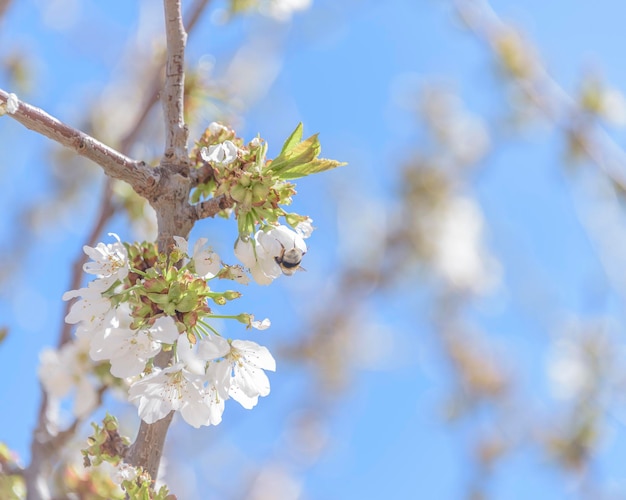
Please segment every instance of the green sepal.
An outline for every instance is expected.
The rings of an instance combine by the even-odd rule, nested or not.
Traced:
[[[176,310],[180,312],[185,313],[189,312],[195,309],[197,305],[198,301],[198,295],[194,292],[188,291],[176,305]]]
[[[183,292],[181,283],[179,282],[173,282],[170,286],[167,296],[169,301],[176,303],[181,299],[182,293]]]
[[[156,293],[146,293],[146,295],[150,300],[152,302],[160,306],[162,306],[170,302],[170,298],[169,298],[168,294]]]

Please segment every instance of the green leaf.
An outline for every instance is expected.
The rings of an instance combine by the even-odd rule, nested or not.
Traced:
[[[315,173],[323,172],[337,167],[346,165],[348,163],[327,159],[316,159],[304,164],[297,164],[289,168],[284,169],[280,172],[279,177],[284,180],[290,180],[295,179]]]
[[[270,163],[269,170],[278,173],[292,168],[295,166],[307,163],[315,159],[321,151],[321,146],[318,138],[318,134],[314,134],[314,135],[296,145],[291,147],[288,151],[282,153]]]
[[[292,133],[285,142],[279,156],[280,156],[292,149],[296,145],[302,140],[303,126],[302,122],[300,122]]]

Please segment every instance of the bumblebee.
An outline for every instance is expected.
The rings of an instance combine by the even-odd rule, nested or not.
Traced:
[[[299,266],[305,253],[296,247],[289,250],[285,250],[284,246],[281,245],[282,249],[280,255],[275,257],[275,261],[281,269],[282,273],[288,276],[292,276],[297,270],[305,270]]]

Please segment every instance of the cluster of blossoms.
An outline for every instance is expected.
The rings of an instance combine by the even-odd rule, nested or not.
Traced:
[[[284,217],[290,227],[301,228],[301,235],[308,236],[311,229],[309,217],[286,212],[283,207],[291,204],[293,195],[296,194],[295,185],[289,181],[311,174],[331,169],[343,164],[334,160],[318,158],[321,148],[317,134],[302,141],[302,124],[298,125],[285,143],[279,155],[272,160],[266,159],[268,145],[263,139],[256,137],[247,143],[230,128],[213,121],[207,128],[191,153],[192,161],[199,172],[199,182],[192,194],[192,202],[223,196],[233,201],[233,209],[226,210],[221,214],[227,217],[233,212],[237,220],[240,237],[254,234],[259,227],[270,227],[279,225],[279,218]]]
[[[269,320],[257,321],[248,313],[231,316],[215,314],[208,303],[223,305],[242,294],[232,290],[217,292],[208,285],[218,278],[246,284],[248,280],[244,267],[224,265],[216,253],[206,247],[206,239],[198,240],[191,251],[185,238],[177,236],[169,254],[159,253],[154,243],[123,244],[115,234],[117,242],[83,248],[92,261],[84,265],[84,272],[96,276],[86,287],[66,292],[64,300],[77,299],[66,317],[66,323],[76,325],[76,340],[67,344],[58,352],[43,352],[40,377],[50,396],[61,399],[75,386],[81,403],[73,412],[78,416],[85,416],[97,405],[99,388],[93,381],[99,379],[100,387],[116,385],[127,390],[129,400],[137,406],[140,418],[151,424],[177,410],[192,427],[220,424],[226,399],[233,399],[249,410],[256,405],[259,397],[270,393],[270,385],[265,370],[275,371],[275,362],[268,349],[251,341],[225,339],[210,325],[211,319],[232,319],[261,330],[269,327]],[[221,196],[230,201],[221,215],[228,216],[234,213],[238,226],[235,254],[259,284],[268,284],[282,274],[291,275],[297,271],[307,248],[305,241],[313,231],[311,218],[286,211],[281,207],[290,204],[295,187],[289,180],[334,168],[342,163],[318,158],[321,148],[316,134],[302,141],[302,124],[298,125],[276,158],[266,161],[267,144],[258,137],[246,144],[232,129],[217,123],[211,123],[191,153],[197,183],[191,197],[193,203]],[[278,224],[283,217],[289,226]]]
[[[275,371],[275,362],[268,349],[251,341],[225,339],[207,322],[214,318],[231,318],[260,330],[270,327],[269,320],[255,321],[253,316],[245,313],[235,316],[215,315],[209,306],[209,299],[219,306],[241,295],[237,291],[216,292],[209,287],[208,281],[219,278],[243,281],[245,277],[240,267],[223,265],[218,255],[204,247],[206,240],[200,239],[188,256],[187,241],[176,237],[177,244],[169,257],[159,253],[153,244],[124,245],[115,235],[117,242],[83,248],[92,260],[83,267],[86,272],[97,277],[84,288],[67,292],[63,299],[80,298],[71,307],[65,321],[77,325],[77,339],[58,352],[50,351],[43,353],[40,377],[49,393],[55,397],[65,396],[73,384],[78,386],[80,406],[74,410],[77,416],[83,416],[95,406],[95,391],[91,377],[85,377],[98,362],[108,364],[111,375],[123,380],[128,389],[129,400],[137,405],[140,417],[150,424],[164,417],[172,410],[179,411],[185,420],[194,427],[217,424],[221,421],[225,400],[232,398],[248,409],[256,405],[259,397],[270,393],[270,384],[264,370]],[[178,269],[174,264],[182,259],[188,262]],[[158,363],[157,358],[161,353],[166,361]]]

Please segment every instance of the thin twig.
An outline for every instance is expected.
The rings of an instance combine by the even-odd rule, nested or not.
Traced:
[[[148,118],[153,107],[158,101],[162,86],[161,76],[162,68],[166,61],[163,61],[155,67],[156,69],[152,75],[144,80],[152,82],[152,85],[147,93],[149,97],[144,102],[144,106],[136,121],[134,126],[120,142],[120,151],[125,154],[128,154],[130,148],[137,139],[139,133]],[[197,0],[188,11],[186,15],[185,27],[188,34],[191,34],[199,21],[210,0]]]
[[[143,162],[132,159],[109,147],[83,132],[63,123],[44,111],[19,100],[19,105],[17,110],[10,116],[28,128],[45,136],[93,161],[101,167],[108,176],[128,182],[138,194],[148,198],[160,179],[159,170],[148,166]],[[10,94],[0,88],[0,103],[6,104]]]
[[[234,206],[234,200],[228,196],[223,195],[216,198],[210,199],[189,207],[191,211],[191,216],[194,220],[198,220],[215,217],[219,212],[225,210]]]

